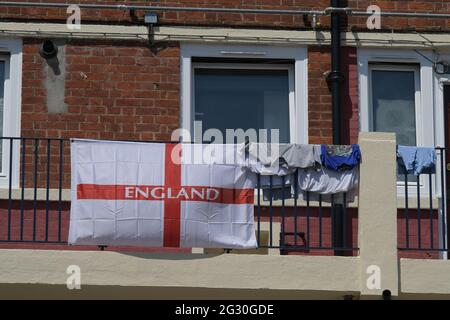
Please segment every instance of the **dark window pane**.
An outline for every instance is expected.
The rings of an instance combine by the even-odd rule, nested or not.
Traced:
[[[195,121],[202,121],[203,132],[208,129],[213,128],[219,129],[225,137],[225,129],[279,129],[280,142],[289,142],[289,83],[287,70],[263,70],[219,69],[195,69]]]
[[[400,145],[416,145],[416,130],[415,107],[415,75],[413,71],[392,71],[372,70],[372,77],[373,130],[380,132],[393,132],[397,134],[397,143]]]

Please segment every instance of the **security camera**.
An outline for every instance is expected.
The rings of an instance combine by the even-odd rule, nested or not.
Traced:
[[[42,44],[41,45],[39,52],[42,57],[47,60],[53,58],[57,55],[58,51],[58,49],[54,42],[50,40],[44,40]]]

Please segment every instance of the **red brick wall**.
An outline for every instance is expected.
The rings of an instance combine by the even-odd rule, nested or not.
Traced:
[[[308,57],[308,102],[309,108],[308,112],[309,118],[309,142],[315,144],[328,143],[332,143],[332,110],[331,103],[332,97],[326,79],[326,73],[331,70],[331,57],[330,48],[325,46],[310,46]],[[341,138],[343,144],[353,143],[357,143],[359,129],[358,116],[358,81],[357,58],[357,48],[343,47],[341,51],[341,66],[344,77],[342,84],[342,89]]]
[[[331,70],[331,56],[329,47],[319,46],[310,46],[308,49],[308,99],[309,135],[309,143],[313,144],[332,143],[332,119],[331,98],[331,94],[327,84],[325,73]]]
[[[46,91],[44,85],[45,74],[44,70],[45,62],[39,55],[38,50],[42,40],[24,39],[23,54],[23,75],[21,135],[27,137],[113,139],[122,140],[170,140],[172,131],[179,127],[180,118],[179,91],[180,86],[179,43],[171,43],[156,55],[141,43],[69,41],[66,47],[65,103],[69,106],[66,113],[49,113],[46,104]],[[39,141],[39,150],[37,183],[38,187],[45,187],[47,183],[47,141]],[[34,187],[34,141],[28,140],[26,147],[25,169],[27,174],[24,182],[27,187]],[[54,140],[51,144],[51,168],[50,179],[52,188],[58,188],[59,179],[59,142]],[[70,187],[70,157],[69,144],[65,142],[63,154],[64,187]]]
[[[36,241],[45,241],[47,208],[45,201],[36,201],[36,220],[34,217],[35,205],[33,201],[23,201],[23,241],[32,241],[34,232]],[[1,243],[8,239],[8,210],[9,204],[7,200],[0,200],[0,248],[26,248],[68,250],[99,250],[95,246],[69,246],[65,244],[49,243]],[[59,202],[49,202],[48,211],[48,242],[58,242],[59,215],[61,219],[61,241],[67,241],[69,222],[70,202],[61,202],[61,216],[59,213]],[[346,247],[358,247],[358,224],[357,211],[353,209],[347,209],[346,231],[347,229]],[[312,247],[319,247],[320,243],[319,222],[319,211],[315,208],[311,208],[309,224],[310,228],[310,240],[306,243],[298,237],[298,246],[306,245]],[[11,207],[10,240],[20,240],[21,232],[21,226],[22,206],[20,201],[13,201]],[[322,247],[328,247],[332,246],[331,237],[331,224],[330,209],[324,208],[322,212]],[[421,224],[421,239],[423,248],[431,248],[431,229],[429,212],[422,211]],[[409,239],[411,248],[418,248],[418,225],[417,212],[409,209]],[[428,250],[420,251],[411,251],[399,250],[399,257],[436,259],[440,255],[435,251]],[[403,209],[398,212],[398,247],[402,248],[406,247],[406,221]],[[106,249],[116,251],[135,251],[150,252],[171,250],[175,252],[188,252],[188,249],[152,248],[135,247],[131,248],[114,246]],[[322,249],[308,250],[293,249],[284,251],[286,254],[303,255],[334,255],[333,250]],[[287,208],[284,212],[285,232],[295,232],[295,213],[293,208]],[[305,208],[297,208],[297,231],[307,233],[307,212]],[[433,240],[435,248],[439,247],[437,211],[434,211],[432,216]],[[282,214],[280,208],[273,208],[273,222],[282,223]],[[270,210],[266,207],[261,210],[261,221],[270,221]],[[286,244],[291,245],[295,244],[293,236],[286,236]],[[346,255],[357,255],[358,251],[346,251]],[[255,217],[259,213],[255,208]],[[34,221],[36,221],[36,227],[34,230]],[[274,247],[280,244],[274,242]]]
[[[41,40],[25,39],[24,50],[22,107],[22,136],[47,137],[144,140],[169,140],[171,132],[179,126],[179,98],[180,82],[179,49],[178,44],[172,44],[155,56],[150,50],[141,44],[122,44],[111,42],[90,42],[72,41],[68,43],[66,51],[66,97],[65,101],[68,105],[68,113],[53,114],[47,113],[46,100],[46,91],[44,87],[44,60],[37,54]],[[331,68],[329,47],[310,46],[309,51],[308,77],[309,85],[309,109],[310,143],[331,143],[331,95],[326,80],[326,74]],[[356,48],[342,48],[342,66],[345,77],[343,99],[343,136],[355,139],[358,131],[357,122],[357,81]]]
[[[264,26],[271,28],[277,27],[290,28],[309,27],[310,20],[305,24],[302,16],[283,15],[252,14],[201,12],[160,12],[160,21],[164,24],[201,25]],[[80,3],[118,4],[125,3],[139,5],[180,6],[193,7],[219,7],[236,8],[310,10],[323,10],[331,4],[329,0],[194,0],[185,1],[178,0],[142,1],[109,1],[81,0]],[[378,5],[384,11],[419,12],[429,12],[450,13],[450,5],[447,0],[378,0],[374,1],[366,0],[341,0],[342,6],[347,6],[360,11],[365,11],[369,5]],[[18,20],[38,20],[43,19],[55,21],[64,20],[68,17],[65,9],[49,8],[27,8],[5,7],[1,9],[0,18]],[[440,19],[419,19],[413,18],[383,17],[382,24],[384,30],[412,28],[428,31],[450,30],[450,20]],[[110,22],[128,23],[136,21],[142,21],[143,12],[138,10],[133,18],[128,11],[118,10],[104,10],[82,9],[82,20],[86,23],[111,21]],[[366,17],[349,17],[349,27],[366,29]],[[319,17],[322,28],[327,28],[329,24],[329,17]]]
[[[382,11],[389,12],[419,12],[442,13],[450,13],[450,2],[447,0],[434,1],[426,0],[378,0],[374,1],[368,0],[348,0],[348,6],[352,8],[356,8],[360,11],[365,11],[369,5],[378,5]],[[446,19],[415,18],[382,17],[382,29],[387,30],[395,29],[404,31],[408,30],[433,31],[438,31],[449,30],[450,26],[450,20]],[[362,17],[350,17],[348,20],[349,26],[354,26],[360,29],[366,29],[366,18]]]
[[[11,206],[10,243],[4,241],[8,240],[8,217],[9,213],[8,209],[9,205],[7,200],[0,200],[0,249],[5,248],[9,249],[16,248],[41,249],[62,250],[101,250],[95,246],[69,246],[66,244],[68,236],[70,202],[62,202],[61,205],[57,202],[49,202],[48,209],[45,201],[38,201],[35,206],[34,201],[25,201],[22,205],[20,201],[13,201]],[[179,252],[188,253],[192,251],[188,248],[166,248],[138,247],[112,246],[105,249],[111,251],[155,252]],[[59,240],[59,234],[58,230],[61,230],[61,237]],[[48,228],[47,225],[47,211],[48,213]],[[59,224],[61,220],[61,229],[59,229]],[[19,242],[22,237],[23,242]],[[33,242],[33,237],[36,242]]]
[[[342,111],[341,120],[342,124],[341,131],[342,143],[344,144],[357,143],[359,130],[359,123],[358,102],[359,98],[358,93],[358,76],[357,53],[357,49],[350,47],[343,47],[341,54],[341,67],[345,78],[342,84],[343,87],[341,100],[342,106],[341,105]]]
[[[302,16],[284,15],[252,14],[228,13],[202,12],[159,12],[160,20],[161,24],[192,25],[209,25],[222,26],[226,25],[239,26],[267,26],[271,28],[278,27],[285,27],[296,28],[304,25]],[[164,6],[237,8],[270,9],[284,9],[297,10],[302,8],[315,9],[319,10],[329,6],[329,0],[217,0],[213,1],[207,0],[182,0],[178,1],[172,0],[162,0],[158,1],[120,1],[131,5]],[[20,20],[32,18],[33,19],[65,20],[68,15],[65,9],[19,8],[7,8],[0,13],[0,18],[6,18]],[[137,11],[135,17],[132,17],[128,11],[118,10],[100,10],[82,9],[82,19],[85,23],[102,21],[121,22],[132,22],[138,20],[142,21],[143,11]],[[114,1],[105,1],[81,0],[80,3],[111,3],[115,5],[120,3]]]
[[[45,201],[36,201],[36,211],[34,201],[24,201],[22,205],[19,201],[13,201],[11,207],[10,240],[15,243],[1,243],[8,240],[8,228],[9,204],[7,200],[0,200],[0,248],[26,248],[68,250],[99,250],[94,246],[67,246],[66,242],[68,237],[70,202],[64,202],[60,204],[56,201],[49,202],[48,209]],[[305,242],[298,238],[298,246],[320,247],[319,234],[319,213],[316,207],[310,209],[310,242]],[[346,240],[346,247],[357,247],[357,212],[353,209],[347,209],[347,230],[349,230]],[[322,214],[322,247],[332,247],[330,209],[324,208]],[[129,247],[112,246],[106,249],[116,251],[132,251],[153,252],[157,251],[190,252],[189,249]],[[333,250],[325,249],[304,250],[292,249],[284,252],[288,254],[334,255]],[[287,208],[284,213],[285,217],[285,232],[295,232],[294,208]],[[297,228],[298,232],[304,232],[307,236],[307,221],[305,208],[298,208]],[[280,208],[273,208],[273,223],[282,223],[281,212]],[[261,221],[269,221],[269,208],[265,207],[261,212]],[[41,242],[46,241],[47,211],[48,211],[48,243],[32,243],[34,235],[36,241]],[[293,236],[286,236],[286,244],[291,245],[295,244]],[[61,221],[61,243],[57,243],[59,239],[59,221]],[[357,255],[357,251],[346,251],[347,255]],[[21,235],[22,229],[22,240],[29,243],[20,243]],[[279,246],[279,243],[273,242],[273,246]],[[22,218],[22,207],[23,205],[23,221]],[[257,212],[255,207],[255,216]]]
[[[46,93],[43,82],[44,78],[44,61],[38,53],[41,40],[25,39],[23,51],[22,136],[51,137],[72,137],[102,139],[155,140],[169,140],[171,132],[179,126],[179,44],[171,43],[155,57],[144,44],[97,41],[93,42],[73,41],[68,42],[66,50],[66,66],[65,101],[68,106],[68,113],[53,114],[47,113],[46,100]]]
[[[66,67],[65,100],[69,110],[65,113],[57,114],[48,113],[46,102],[46,91],[44,87],[44,60],[37,54],[41,40],[25,39],[24,44],[23,84],[22,101],[22,136],[26,137],[116,139],[133,140],[170,140],[170,133],[179,126],[180,118],[179,94],[180,86],[179,44],[174,43],[154,56],[143,44],[104,42],[69,41],[66,50]],[[326,74],[331,68],[329,47],[310,46],[308,50],[309,130],[309,143],[332,143],[332,124],[331,95],[326,79]],[[355,48],[342,48],[342,66],[345,77],[342,99],[342,135],[343,143],[356,143],[358,133],[358,80]],[[39,141],[38,186],[46,187],[47,141]],[[59,175],[59,142],[54,140],[51,144],[51,187],[57,188]],[[26,173],[30,173],[25,180],[27,188],[34,186],[34,177],[30,176],[34,169],[34,141],[27,141]],[[64,142],[64,187],[70,187],[70,161],[69,144]]]
[[[397,229],[398,245],[399,248],[407,248],[407,238],[409,242],[409,248],[419,249],[419,226],[420,224],[420,241],[422,250],[399,250],[399,257],[406,258],[418,258],[435,259],[439,258],[439,252],[432,250],[427,250],[425,249],[439,248],[439,231],[440,227],[438,217],[438,212],[434,209],[431,214],[429,210],[422,208],[421,213],[421,218],[419,223],[418,214],[417,210],[409,209],[408,218],[406,220],[405,209],[398,209]],[[407,234],[407,224],[409,228]]]
[[[294,233],[296,220],[295,217],[297,213],[297,232],[304,233],[304,240],[297,236],[297,246],[303,246],[312,248],[314,249],[305,249],[297,248],[284,250],[284,254],[295,255],[335,255],[334,250],[328,248],[333,248],[332,231],[331,209],[323,206],[321,215],[318,207],[304,208],[305,207],[297,208],[297,211],[291,207],[284,210],[284,217],[285,232]],[[350,249],[358,247],[358,218],[357,209],[351,208],[346,208],[345,225],[346,230],[344,247],[349,250],[342,251],[345,256],[357,256],[359,251]],[[279,210],[274,210],[274,220],[282,224],[282,210],[277,208]],[[294,236],[286,236],[285,244],[289,246],[295,246],[295,240]],[[269,208],[262,209],[263,221],[270,221]],[[309,237],[308,234],[308,211],[309,213]],[[273,245],[279,245],[277,242]]]

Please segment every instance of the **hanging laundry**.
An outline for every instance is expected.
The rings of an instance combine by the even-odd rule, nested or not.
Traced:
[[[397,148],[397,160],[400,174],[406,172],[417,176],[423,173],[435,173],[436,159],[436,152],[434,148],[430,147],[426,147],[404,146],[399,145]]]
[[[355,202],[358,194],[358,188],[352,189],[347,192],[343,192],[334,194],[322,194],[304,191],[299,191],[298,196],[298,200],[303,201],[318,202],[327,203],[342,204],[346,203],[347,204],[351,202]]]
[[[260,187],[263,188],[269,188],[271,184],[273,188],[279,188],[287,185],[291,186],[292,176],[290,173],[289,175],[281,176],[273,176],[261,175],[260,178]],[[272,177],[272,182],[271,180]]]
[[[292,174],[284,176],[268,176],[260,175],[260,187],[263,193],[263,197],[264,201],[269,201],[270,199],[275,200],[279,200],[292,198],[291,188],[294,179]]]
[[[316,145],[285,144],[280,144],[279,149],[280,155],[279,159],[280,165],[290,168],[306,168],[316,166],[321,163],[321,157],[320,159],[321,151],[320,146]]]
[[[297,168],[305,168],[320,165],[321,161],[320,156],[320,146],[293,144],[277,144],[255,143],[250,143],[241,148],[241,153],[247,152],[248,162],[248,167],[254,172],[264,175],[286,175],[292,173]]]
[[[259,161],[251,159],[248,159],[248,160],[245,165],[245,167],[251,171],[251,172],[259,174],[262,176],[275,176],[279,177],[281,176],[285,176],[291,173],[294,169],[295,168],[289,169],[284,167],[274,166],[266,166],[260,163]]]
[[[300,190],[323,194],[334,194],[342,192],[346,192],[357,187],[359,178],[359,168],[355,167],[352,169],[338,172],[338,171],[331,170],[325,167],[318,168],[320,169],[311,168],[299,170],[298,179],[298,187]]]
[[[351,145],[327,145],[321,144],[321,161],[322,165],[329,169],[337,171],[351,169],[357,166],[360,162],[361,156],[359,145],[355,144]]]
[[[416,155],[415,172],[416,176],[422,173],[435,173],[436,159],[436,152],[434,148],[418,148]]]
[[[403,174],[406,169],[406,172],[412,173],[414,170],[414,166],[417,149],[417,147],[407,146],[399,146],[401,145],[397,146],[397,162],[399,166],[399,169],[403,169]]]
[[[337,172],[324,167],[318,169],[312,168],[304,169],[300,169],[298,175],[298,198],[306,201],[309,193],[309,200],[314,201],[319,201],[319,195],[322,195],[321,199],[325,202],[330,202],[334,201],[342,203],[344,198],[343,193],[347,193],[345,201],[350,202],[354,200],[357,193],[358,193],[359,173],[359,167],[357,166],[352,169]],[[294,187],[291,192],[295,192]],[[332,194],[334,198],[332,200],[331,196]]]

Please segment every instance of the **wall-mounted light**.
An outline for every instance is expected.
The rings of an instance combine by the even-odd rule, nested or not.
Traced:
[[[450,72],[450,66],[448,62],[444,61],[439,61],[434,64],[434,69],[436,73],[441,75],[444,74],[449,74]]]
[[[58,50],[57,46],[55,45],[53,41],[49,40],[44,40],[40,47],[39,52],[39,53],[44,59],[48,60],[53,58],[57,56]]]
[[[158,22],[158,15],[155,13],[145,13],[144,16],[144,21],[148,28],[148,37],[150,46],[153,46],[154,42],[154,24],[155,26]]]
[[[155,13],[145,13],[144,18],[144,22],[147,24],[157,24],[158,22],[158,15]]]

